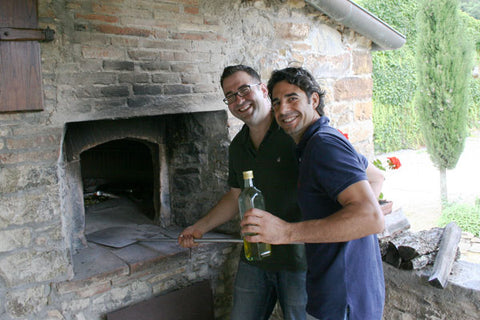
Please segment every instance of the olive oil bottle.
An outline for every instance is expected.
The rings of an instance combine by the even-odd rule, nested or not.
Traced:
[[[239,207],[241,218],[243,218],[245,212],[251,208],[255,208],[265,210],[265,205],[263,196],[260,190],[256,188],[253,184],[253,171],[244,171],[243,174],[244,184],[244,188],[239,196],[238,203],[239,201]],[[250,243],[244,239],[244,246],[245,256],[247,260],[252,261],[257,261],[262,259],[271,255],[271,245],[266,243]]]

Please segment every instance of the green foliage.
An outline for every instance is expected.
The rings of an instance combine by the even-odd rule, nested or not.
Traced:
[[[416,15],[417,4],[417,0],[358,0],[357,3],[387,23],[406,36],[408,40],[407,45],[410,40],[415,37],[415,25],[414,23]]]
[[[470,86],[471,98],[471,102],[470,106],[468,110],[468,127],[471,129],[475,129],[480,127],[480,79],[477,78],[471,81]]]
[[[379,169],[383,171],[386,171],[386,169],[383,165],[380,159],[377,159],[373,161],[373,164]]]
[[[424,145],[422,137],[420,133],[419,123],[414,106],[410,101],[402,107],[377,103],[374,104],[373,114],[374,134],[374,138],[375,154],[386,153],[402,149],[417,148]]]
[[[407,42],[402,48],[392,51],[381,51],[373,52],[373,79],[374,83],[373,96],[374,110],[373,115],[375,152],[389,152],[407,148],[416,148],[424,145],[416,112],[412,107],[417,83],[416,74],[416,43],[417,33],[416,24],[417,0],[358,0],[360,5],[406,36]],[[480,128],[480,90],[479,81],[472,81],[470,85],[473,99],[468,111],[469,127]],[[467,27],[467,33],[473,40],[476,45],[480,50],[480,22],[466,14],[460,14]]]
[[[469,104],[469,81],[471,77],[472,61],[471,50],[465,37],[466,32],[458,13],[458,0],[422,0],[420,3],[417,28],[418,34],[416,51],[417,55],[417,93],[415,97],[415,102],[419,115],[422,131],[430,157],[435,166],[439,168],[453,169],[456,165],[464,147],[465,139],[467,135],[467,115]]]
[[[450,203],[445,206],[442,211],[442,214],[438,222],[439,227],[445,227],[448,223],[453,221],[464,231],[472,233],[476,236],[480,236],[480,206],[478,203],[480,199],[477,199],[477,205],[471,205],[463,203]]]
[[[373,63],[374,85],[373,98],[374,102],[388,105],[399,106],[410,102],[415,92],[416,86],[415,59],[411,51],[405,48],[404,51],[387,51],[377,52],[373,54]]]
[[[476,129],[480,128],[480,78],[470,80],[470,94],[471,98],[467,116],[468,122],[468,127],[471,129]],[[475,64],[478,68],[479,63],[480,39],[480,21],[465,13],[461,13],[460,16],[464,22],[467,29],[467,33],[468,37],[472,40],[475,46],[477,53],[475,56]],[[478,5],[480,8],[480,1]]]
[[[366,9],[382,19],[387,23],[406,36],[407,40],[406,44],[398,50],[373,52],[373,74],[374,86],[373,97],[374,103],[395,106],[400,106],[411,101],[415,91],[416,83],[416,79],[414,47],[416,35],[415,22],[415,15],[417,4],[417,0],[365,0],[360,2]]]
[[[480,20],[478,20],[471,16],[461,11],[460,16],[467,30],[468,37],[471,38],[477,51],[480,51]]]
[[[374,83],[373,98],[374,108],[373,113],[374,135],[374,143],[375,153],[384,153],[409,148],[415,148],[423,144],[417,123],[417,117],[411,102],[415,93],[416,85],[415,54],[414,55],[416,33],[415,24],[415,14],[417,10],[417,0],[365,0],[360,2],[363,7],[377,16],[406,36],[407,40],[406,44],[400,49],[391,51],[378,51],[373,53],[373,79]]]

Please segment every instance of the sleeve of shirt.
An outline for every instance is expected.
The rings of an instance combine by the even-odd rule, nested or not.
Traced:
[[[360,154],[359,156],[361,157],[361,160],[364,166],[364,170],[366,170],[369,164],[368,160],[364,155]]]
[[[312,157],[315,161],[314,169],[311,172],[314,176],[315,183],[319,189],[324,190],[331,199],[336,201],[338,195],[349,186],[361,180],[368,180],[365,169],[368,162],[366,158],[362,155],[358,154],[352,145],[347,140],[332,134],[316,134],[312,139],[312,145],[311,147]]]

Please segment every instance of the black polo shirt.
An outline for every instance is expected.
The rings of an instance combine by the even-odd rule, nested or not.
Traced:
[[[239,133],[234,138],[229,148],[229,175],[228,182],[230,187],[243,189],[243,171],[253,170],[253,181],[255,186],[262,191],[265,199],[266,210],[284,220],[291,222],[301,221],[301,214],[297,201],[297,189],[298,167],[295,152],[295,142],[273,121],[258,150],[255,149],[249,135],[249,128],[245,124]],[[259,262],[250,262],[246,260],[242,249],[242,260],[248,263],[269,271],[287,270],[292,271],[306,271],[306,262],[304,245],[296,245],[272,245],[272,254],[268,257]]]

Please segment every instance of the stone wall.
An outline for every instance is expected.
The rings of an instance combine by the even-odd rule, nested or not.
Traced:
[[[385,310],[383,320],[414,320],[418,319],[441,320],[453,319],[458,320],[477,320],[480,313],[480,265],[457,260],[454,265],[446,287],[442,289],[434,287],[427,282],[431,272],[431,267],[416,271],[400,270],[384,262],[384,268],[386,287],[386,299]]]
[[[100,319],[106,312],[185,285],[207,277],[212,280],[218,318],[224,317],[231,301],[231,287],[225,286],[233,277],[235,261],[230,261],[230,251],[213,251],[198,261],[200,271],[185,269],[178,281],[165,280],[169,287],[159,284],[153,290],[151,277],[161,266],[153,266],[142,274],[103,279],[104,287],[95,279],[81,283],[81,290],[69,286],[78,274],[74,267],[72,250],[67,240],[70,224],[62,206],[65,189],[61,182],[62,146],[66,123],[75,122],[153,116],[178,113],[226,110],[218,81],[224,65],[243,63],[258,68],[265,82],[272,70],[299,63],[312,71],[327,92],[327,113],[338,128],[349,135],[356,147],[369,157],[373,157],[372,94],[370,41],[332,21],[300,0],[279,1],[167,0],[38,0],[40,28],[48,26],[56,31],[55,41],[41,44],[42,71],[45,106],[42,112],[0,113],[0,301],[0,319]],[[230,116],[226,124],[232,137],[239,129],[240,123]],[[205,213],[199,212],[180,223],[188,223]],[[220,265],[205,264],[209,257]],[[209,195],[210,201],[221,196]]]

